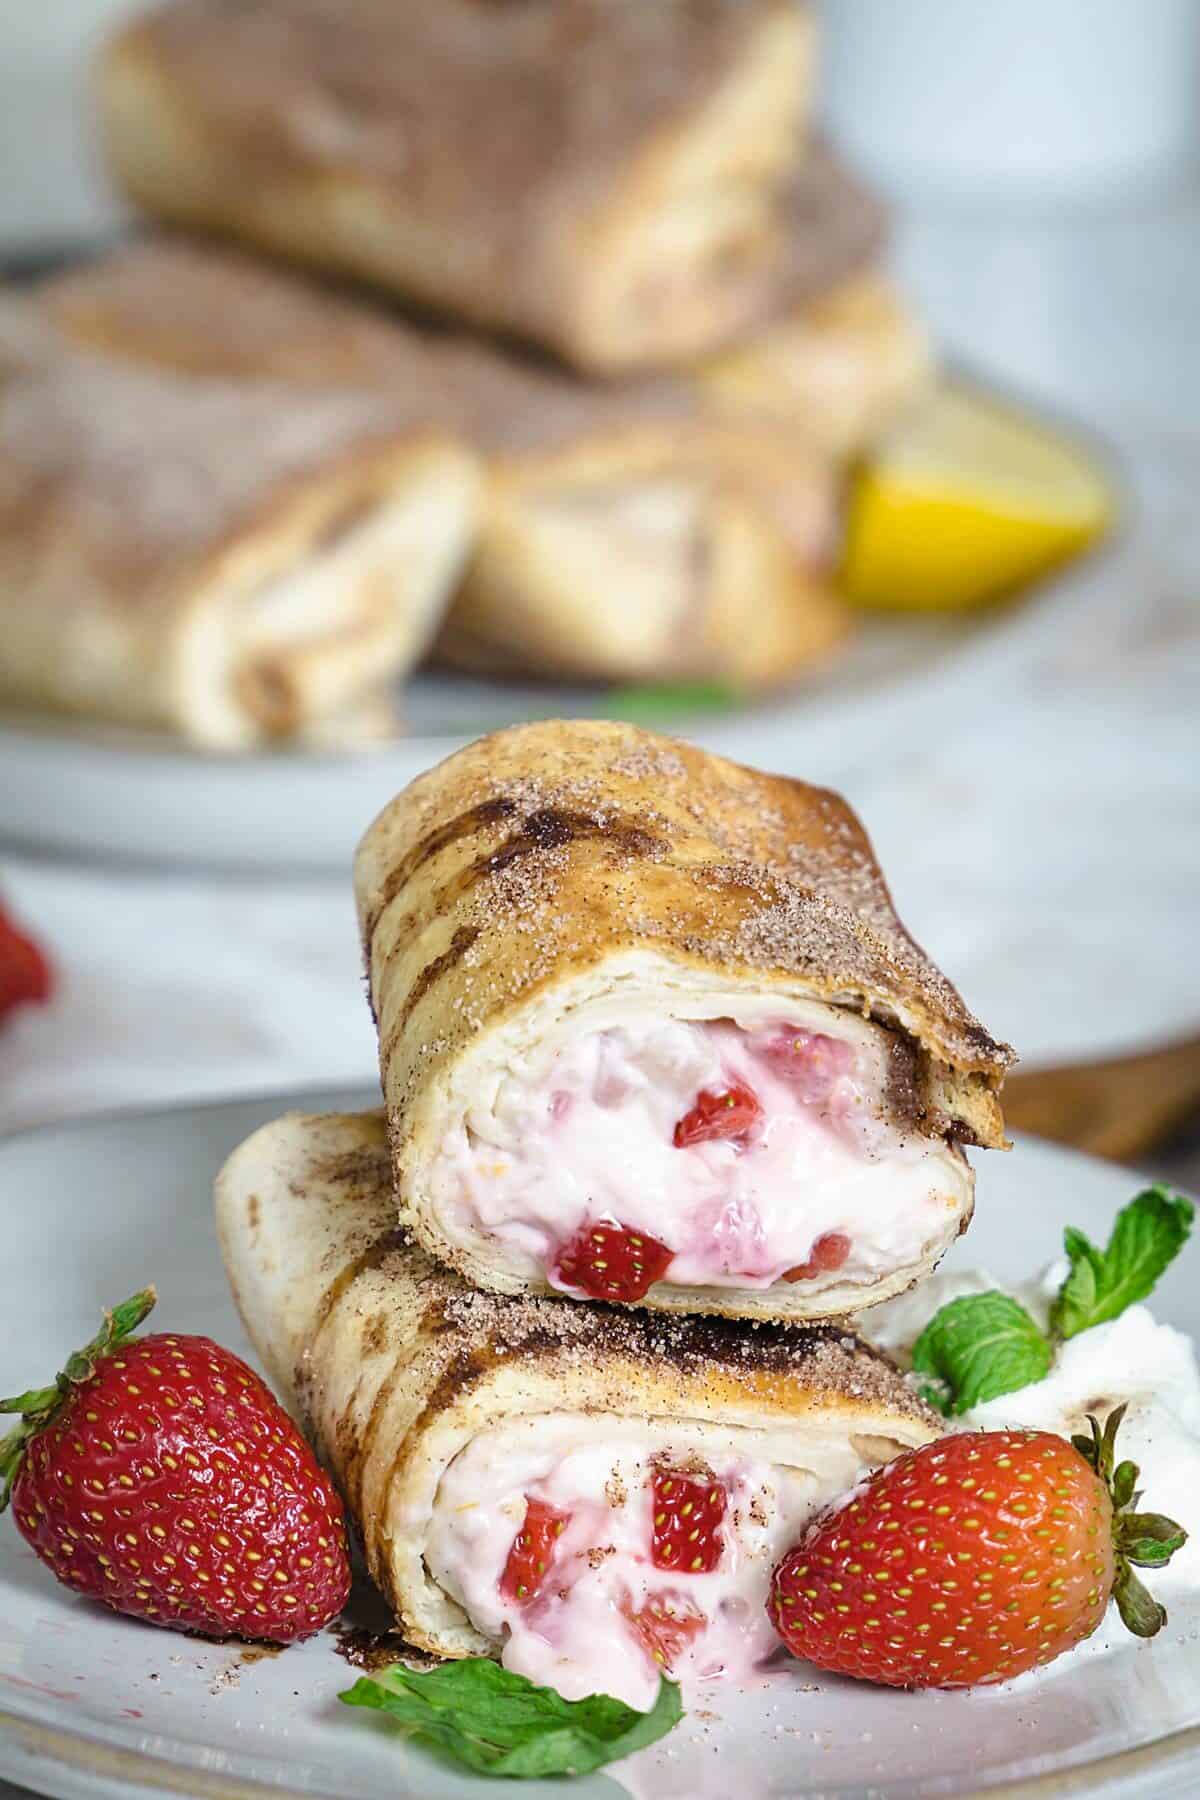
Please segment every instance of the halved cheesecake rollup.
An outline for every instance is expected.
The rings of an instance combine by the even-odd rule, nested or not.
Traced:
[[[521,5],[478,5],[475,0],[241,0],[177,0],[128,25],[112,43],[100,69],[98,103],[114,173],[135,203],[170,221],[229,233],[261,249],[360,277],[449,314],[535,340],[587,370],[612,371],[679,361],[729,339],[769,310],[788,244],[787,182],[798,159],[811,82],[813,27],[810,9],[787,0],[524,0]]]
[[[846,634],[849,615],[831,591],[828,569],[836,558],[840,488],[836,471],[784,422],[707,406],[685,382],[656,381],[604,392],[493,347],[423,330],[233,252],[159,237],[42,283],[36,295],[43,313],[74,342],[112,356],[204,375],[277,380],[304,387],[369,387],[379,394],[424,395],[432,422],[461,437],[484,459],[489,474],[474,550],[437,644],[439,658],[474,671],[615,680],[710,677],[746,686],[780,684],[817,661]]]
[[[278,386],[188,379],[83,355],[61,345],[10,367],[0,382],[0,697],[21,705],[176,731],[200,746],[233,750],[320,731],[408,668],[425,651],[469,548],[479,486],[476,463],[462,446],[410,408],[357,393],[298,394]]]
[[[771,1566],[814,1510],[900,1450],[935,1437],[939,1427],[889,1362],[840,1328],[747,1328],[723,1320],[663,1319],[552,1300],[507,1300],[481,1294],[429,1259],[396,1226],[384,1119],[379,1115],[282,1118],[234,1151],[216,1183],[218,1235],[236,1300],[259,1357],[334,1474],[357,1521],[370,1570],[412,1642],[443,1658],[485,1653],[571,1697],[601,1690],[648,1708],[664,1665],[686,1682],[705,1674],[739,1679],[776,1646],[764,1607]]]
[[[974,1181],[960,1143],[1003,1144],[997,1092],[1012,1052],[992,1040],[902,927],[862,827],[840,797],[797,781],[762,774],[630,725],[557,721],[512,728],[474,744],[417,780],[382,812],[360,843],[354,876],[393,1145],[400,1216],[425,1248],[480,1286],[507,1293],[569,1292],[667,1310],[795,1319],[840,1315],[890,1297],[926,1275],[970,1219]]]

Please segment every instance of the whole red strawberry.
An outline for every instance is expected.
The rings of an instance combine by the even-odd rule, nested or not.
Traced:
[[[566,1288],[576,1288],[591,1299],[633,1303],[643,1298],[651,1285],[664,1275],[675,1253],[654,1237],[615,1222],[600,1222],[583,1227],[559,1253],[553,1272],[557,1283]]]
[[[1125,1408],[1119,1408],[1103,1430],[1091,1419],[1092,1438],[1065,1439],[1040,1431],[1003,1431],[952,1435],[902,1455],[875,1473],[846,1503],[818,1517],[774,1570],[768,1604],[771,1619],[791,1652],[830,1671],[892,1686],[959,1687],[1004,1680],[1056,1658],[1094,1632],[1114,1596],[1127,1626],[1140,1636],[1154,1635],[1167,1616],[1142,1587],[1130,1564],[1162,1565],[1187,1537],[1170,1519],[1134,1512],[1137,1468],[1127,1461],[1113,1469],[1115,1435]]]
[[[251,1368],[205,1337],[162,1334],[131,1338],[154,1304],[152,1289],[113,1310],[95,1341],[71,1359],[53,1387],[0,1402],[0,1412],[22,1413],[22,1421],[0,1445],[0,1512],[11,1502],[19,1530],[64,1584],[121,1612],[180,1630],[286,1643],[311,1635],[342,1610],[350,1578],[342,1505],[298,1430]]]
[[[11,1011],[28,1004],[43,1004],[51,998],[53,977],[49,961],[37,943],[19,928],[4,908],[0,906],[0,1022]]]

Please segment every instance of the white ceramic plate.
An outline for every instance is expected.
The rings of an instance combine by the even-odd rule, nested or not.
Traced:
[[[0,836],[54,851],[250,869],[348,867],[358,838],[378,810],[414,777],[482,733],[525,719],[577,716],[626,717],[692,738],[712,750],[817,781],[835,784],[936,706],[969,708],[975,687],[1009,680],[1034,657],[1058,618],[1084,603],[1091,569],[1106,560],[1102,552],[1051,583],[1018,610],[987,613],[969,620],[904,618],[868,620],[840,654],[785,697],[738,709],[688,711],[677,701],[655,705],[653,690],[484,682],[425,672],[400,691],[399,704],[407,735],[370,747],[340,752],[301,750],[222,755],[194,751],[168,736],[10,712],[0,713]]]
[[[826,1680],[793,1663],[747,1691],[716,1690],[662,1745],[577,1783],[528,1784],[530,1795],[649,1800],[778,1800],[902,1800],[967,1793],[1193,1795],[1200,1789],[1200,1622],[1177,1613],[1162,1639],[1103,1657],[1063,1663],[1038,1683],[965,1695],[907,1695]],[[0,1524],[0,1775],[65,1800],[120,1800],[137,1791],[229,1797],[314,1796],[337,1800],[461,1800],[487,1791],[478,1779],[459,1776],[334,1699],[353,1677],[328,1634],[266,1661],[122,1620],[59,1589],[7,1520]],[[215,1168],[238,1140],[289,1103],[308,1108],[367,1104],[368,1096],[326,1093],[104,1119],[15,1136],[0,1143],[0,1201],[4,1254],[0,1285],[0,1390],[12,1391],[58,1367],[63,1351],[90,1336],[100,1307],[155,1278],[163,1326],[207,1333],[249,1354],[226,1289],[210,1226],[210,1187]],[[1064,1221],[1101,1236],[1132,1186],[1129,1173],[1030,1142],[1010,1157],[987,1157],[968,1255],[1015,1279],[1055,1251]],[[1200,1329],[1200,1298],[1178,1272],[1162,1283],[1161,1311],[1182,1325]]]

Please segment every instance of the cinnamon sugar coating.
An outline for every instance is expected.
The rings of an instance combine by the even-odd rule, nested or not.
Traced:
[[[863,827],[839,795],[789,778],[766,775],[627,724],[552,721],[504,731],[471,746],[413,783],[377,818],[358,849],[356,889],[393,1135],[402,1154],[411,1104],[471,1042],[569,978],[640,951],[687,971],[701,969],[733,987],[804,994],[844,1004],[889,1026],[916,1057],[902,1056],[895,1073],[928,1131],[997,1146],[1005,1140],[996,1094],[1014,1054],[990,1036],[902,925]]]

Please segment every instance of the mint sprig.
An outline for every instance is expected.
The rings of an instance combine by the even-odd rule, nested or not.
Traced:
[[[671,1730],[683,1715],[679,1686],[662,1678],[654,1707],[644,1714],[605,1694],[568,1702],[552,1689],[539,1686],[485,1658],[471,1658],[417,1673],[398,1665],[373,1678],[362,1678],[338,1697],[346,1704],[381,1711],[417,1739],[446,1753],[473,1770],[495,1776],[528,1778],[584,1774],[650,1745]]]
[[[996,1290],[961,1297],[938,1310],[913,1346],[913,1369],[933,1379],[922,1383],[923,1396],[942,1413],[959,1414],[993,1398],[1045,1378],[1051,1366],[1052,1348],[1028,1313],[1013,1297]]]
[[[1118,1214],[1108,1244],[1102,1251],[1096,1248],[1083,1232],[1068,1227],[1063,1243],[1072,1267],[1051,1309],[1051,1327],[1056,1338],[1067,1339],[1094,1326],[1118,1317],[1128,1306],[1146,1298],[1188,1239],[1195,1215],[1192,1202],[1160,1185],[1143,1191]]]
[[[945,1415],[955,1415],[1047,1376],[1057,1344],[1101,1323],[1115,1319],[1131,1305],[1146,1298],[1189,1238],[1194,1218],[1193,1202],[1159,1185],[1142,1191],[1118,1213],[1106,1247],[1098,1250],[1083,1232],[1067,1227],[1063,1243],[1071,1266],[1051,1309],[1048,1337],[1018,1300],[997,1290],[962,1297],[939,1309],[913,1346],[913,1363],[924,1399]]]

